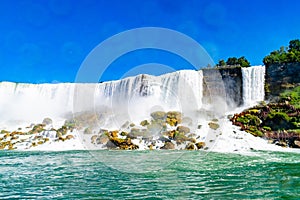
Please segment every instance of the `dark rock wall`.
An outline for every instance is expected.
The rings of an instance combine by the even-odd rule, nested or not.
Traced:
[[[242,75],[241,68],[238,67],[234,68],[212,69],[203,69],[203,75],[204,79],[203,84],[203,103],[210,103],[214,101],[215,97],[219,97],[226,100],[227,106],[234,107],[238,106],[242,104]]]
[[[269,66],[266,67],[266,78],[265,85],[266,99],[271,100],[285,90],[300,85],[300,63],[289,63],[287,64],[273,64]]]

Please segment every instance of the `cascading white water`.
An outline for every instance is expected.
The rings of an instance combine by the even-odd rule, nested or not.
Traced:
[[[98,108],[104,109],[114,116],[114,121],[120,123],[126,120],[134,121],[138,121],[147,117],[151,112],[159,110],[176,110],[185,113],[201,109],[203,107],[207,108],[209,105],[202,105],[203,89],[203,71],[183,70],[159,76],[141,75],[120,80],[94,84],[71,83],[51,84],[19,84],[7,82],[0,83],[0,120],[3,122],[8,120],[34,122],[40,121],[46,117],[56,118],[61,117],[68,113],[75,113]],[[255,67],[242,68],[243,92],[243,100],[245,105],[249,105],[256,102],[264,100],[264,80],[265,68],[262,66],[253,66]]]
[[[253,66],[246,68],[242,68],[242,84],[243,92],[242,90],[243,98],[243,102],[245,106],[248,106],[264,100],[265,92],[264,93],[265,73],[265,67],[263,66]]]
[[[91,134],[83,134],[86,127],[91,127],[94,135],[101,129],[116,130],[123,131],[122,124],[134,123],[133,128],[124,128],[127,133],[135,129],[142,130],[147,129],[156,139],[155,145],[160,148],[163,143],[159,138],[158,131],[148,126],[139,126],[141,120],[147,119],[152,124],[149,114],[155,111],[180,111],[186,120],[175,126],[168,124],[167,131],[175,130],[180,126],[187,126],[195,136],[196,142],[205,142],[210,149],[215,148],[221,151],[230,149],[235,152],[237,148],[243,149],[248,142],[241,143],[239,138],[236,145],[230,146],[236,135],[232,135],[231,129],[222,125],[226,119],[215,114],[221,110],[225,113],[220,107],[227,107],[221,101],[225,102],[224,94],[219,92],[226,92],[220,75],[217,70],[203,75],[203,71],[184,70],[158,76],[140,75],[120,80],[94,84],[72,83],[50,84],[19,84],[7,82],[0,83],[0,129],[12,131],[19,130],[24,131],[18,128],[28,126],[32,123],[41,123],[45,117],[50,117],[55,121],[60,120],[58,124],[49,126],[47,130],[39,134],[49,135],[57,141],[57,131],[52,131],[52,127],[61,127],[66,119],[72,114],[85,111],[89,114],[97,113],[98,126],[88,124],[81,127],[74,134],[78,136],[80,149],[91,149],[95,148],[91,142]],[[264,77],[265,69],[262,65],[248,68],[242,68],[243,92],[244,105],[248,105],[264,99]],[[140,139],[135,139],[140,149],[148,149],[147,137],[141,144]],[[26,149],[28,144],[30,145],[35,136],[31,136],[20,148]],[[203,100],[203,94],[209,95],[210,101]],[[89,117],[85,112],[77,116],[85,116]],[[177,145],[178,149],[186,147]],[[210,128],[213,124],[217,128]],[[202,79],[206,78],[205,85]],[[218,139],[219,143],[213,143]]]
[[[187,70],[183,70],[161,76],[141,75],[120,80],[96,84],[67,83],[55,84],[19,84],[7,82],[0,83],[0,105],[1,121],[10,120],[17,121],[36,122],[46,117],[57,118],[71,112],[80,112],[97,108],[105,108],[110,110],[116,117],[115,121],[133,120],[131,121],[139,120],[149,115],[150,111],[161,110],[171,110],[186,111],[191,108],[196,109],[201,108],[202,102],[202,71]]]

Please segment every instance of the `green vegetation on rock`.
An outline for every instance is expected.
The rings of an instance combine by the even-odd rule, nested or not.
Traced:
[[[255,136],[262,137],[268,139],[281,146],[291,147],[295,147],[300,148],[300,146],[295,143],[300,144],[300,110],[299,106],[300,102],[300,86],[290,90],[288,90],[280,94],[278,101],[275,103],[262,103],[252,108],[246,110],[241,113],[234,115],[231,119],[234,125],[240,126],[242,130],[246,131],[250,133]]]
[[[300,40],[298,39],[294,39],[296,40],[291,40],[288,47],[282,47],[278,50],[273,51],[263,59],[263,63],[267,66],[272,65],[270,64],[274,64],[293,63],[300,62]]]
[[[229,57],[226,62],[223,60],[222,59],[218,61],[217,67],[234,66],[246,67],[250,67],[250,62],[243,56],[239,58],[233,57]]]

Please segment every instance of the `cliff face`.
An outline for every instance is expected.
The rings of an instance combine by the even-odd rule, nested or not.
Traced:
[[[287,89],[293,88],[294,87],[300,85],[300,63],[290,63],[286,64],[273,64],[269,66],[266,67],[266,78],[265,87],[266,95],[266,99],[272,99],[277,96],[282,92]]]
[[[203,103],[210,103],[216,99],[213,98],[217,96],[223,99],[226,99],[227,105],[233,107],[241,105],[243,103],[242,96],[242,75],[241,68],[235,67],[237,68],[208,69],[203,69],[203,79],[204,77],[203,86]]]

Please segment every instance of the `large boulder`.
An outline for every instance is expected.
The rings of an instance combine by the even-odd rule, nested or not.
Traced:
[[[185,134],[190,133],[190,128],[183,126],[178,126],[177,129],[178,132],[181,133]]]
[[[43,122],[41,123],[44,124],[49,125],[53,123],[52,119],[50,118],[44,118]]]
[[[156,112],[152,112],[150,115],[153,119],[154,120],[165,120],[166,116],[166,113],[162,111],[154,111]]]
[[[179,112],[175,111],[171,111],[167,113],[166,123],[167,123],[171,126],[178,126],[176,125],[182,122],[182,114]]]
[[[198,142],[197,144],[196,142],[196,147],[199,149],[203,149],[205,146],[206,145],[205,142]]]
[[[171,148],[171,150],[175,149],[175,145],[171,142],[166,142],[165,141],[164,146],[161,147],[161,149],[170,150]]]
[[[187,144],[185,149],[188,150],[197,150],[197,148],[195,144],[193,143],[189,143]]]

